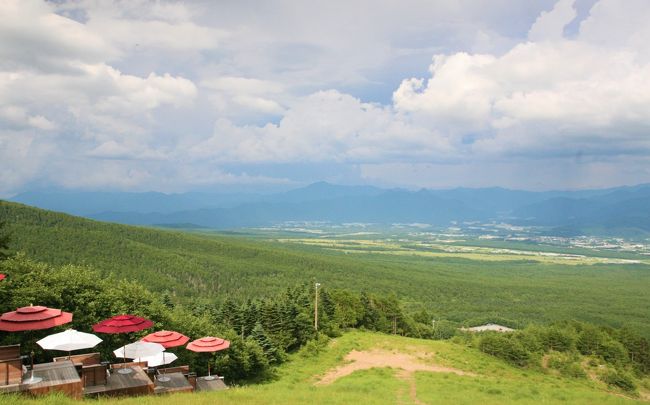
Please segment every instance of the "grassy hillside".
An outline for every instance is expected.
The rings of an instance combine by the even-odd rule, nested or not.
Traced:
[[[459,321],[502,317],[522,322],[574,319],[615,326],[628,325],[650,337],[650,326],[647,321],[650,310],[650,265],[564,265],[526,260],[487,261],[450,257],[433,257],[364,253],[348,255],[344,252],[306,246],[291,246],[232,237],[199,235],[97,222],[11,203],[0,202],[0,220],[8,221],[12,236],[12,247],[40,260],[54,264],[87,263],[105,273],[137,280],[155,291],[172,291],[183,301],[220,300],[228,296],[242,299],[267,295],[299,282],[317,280],[331,288],[340,287],[382,293],[393,292],[413,310],[426,307],[439,319],[445,318]]]
[[[418,340],[379,334],[352,332],[334,340],[319,352],[312,347],[294,355],[291,361],[279,368],[276,380],[267,384],[232,388],[227,391],[211,393],[181,394],[163,397],[145,397],[117,400],[101,400],[106,404],[124,405],[139,404],[303,404],[307,403],[340,404],[362,403],[367,404],[431,404],[435,403],[454,404],[501,404],[505,403],[528,404],[551,403],[592,404],[624,404],[641,403],[647,394],[647,387],[640,390],[641,396],[635,398],[610,388],[590,375],[596,372],[586,367],[588,376],[577,378],[562,377],[550,369],[540,367],[536,369],[518,369],[473,349],[452,342]],[[18,405],[45,404],[73,404],[78,402],[59,397],[38,401],[11,397]],[[359,369],[345,376],[345,366]],[[395,358],[399,359],[394,368],[386,366]],[[408,369],[415,365],[414,371],[403,371],[400,367]],[[351,353],[356,355],[356,360],[348,360]]]

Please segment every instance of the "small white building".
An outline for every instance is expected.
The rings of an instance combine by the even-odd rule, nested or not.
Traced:
[[[514,331],[514,329],[504,326],[491,323],[486,324],[469,328],[461,328],[461,330],[469,332],[478,332],[493,331],[505,333]]]

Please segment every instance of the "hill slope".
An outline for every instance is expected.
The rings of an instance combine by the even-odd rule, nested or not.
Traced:
[[[650,297],[647,293],[650,282],[650,268],[646,265],[580,265],[566,266],[527,261],[490,262],[449,257],[432,258],[420,256],[362,253],[351,255],[318,247],[288,246],[276,243],[252,241],[236,237],[208,236],[98,222],[0,201],[0,220],[8,221],[12,234],[12,247],[42,261],[54,264],[88,264],[107,274],[140,281],[154,291],[169,291],[185,302],[215,301],[230,297],[242,299],[269,295],[300,283],[317,280],[330,288],[346,288],[383,294],[394,293],[412,310],[427,309],[437,317],[460,321],[473,319],[504,318],[522,322],[574,319],[614,326],[628,325],[648,336],[650,332],[647,317],[650,310]]]
[[[573,378],[561,377],[550,371],[516,369],[492,357],[461,345],[443,341],[429,341],[352,331],[336,339],[319,352],[307,349],[296,355],[278,370],[277,380],[267,384],[233,388],[227,391],[210,393],[180,394],[165,397],[153,396],[101,401],[108,404],[252,404],[350,404],[354,403],[373,404],[501,404],[505,403],[526,404],[552,403],[591,404],[628,404],[642,402],[608,389],[603,383],[587,378]],[[44,404],[40,401],[15,398],[18,405]],[[76,403],[56,398],[46,402],[61,404]],[[347,374],[351,365],[356,371]]]

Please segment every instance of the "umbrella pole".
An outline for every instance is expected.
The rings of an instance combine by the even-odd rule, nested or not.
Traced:
[[[163,372],[163,376],[162,377],[158,377],[158,381],[163,382],[168,382],[172,379],[165,375],[166,373],[166,366]],[[165,351],[162,352],[163,362],[163,366],[165,366],[166,365],[165,360]]]
[[[128,368],[124,365],[126,365],[126,354],[125,350],[126,342],[123,347],[123,353],[122,351],[123,357],[123,361],[124,367],[119,369],[117,372],[120,374],[129,374],[132,372],[131,368]]]
[[[40,377],[34,377],[34,363],[33,359],[34,355],[34,351],[32,350],[30,354],[31,362],[31,367],[30,378],[24,381],[25,384],[33,384],[41,382],[43,379]]]
[[[211,375],[210,362],[208,358],[208,376],[204,377],[204,380],[206,380],[210,381],[215,379],[215,377]]]

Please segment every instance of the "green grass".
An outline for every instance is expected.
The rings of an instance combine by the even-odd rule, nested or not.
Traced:
[[[122,405],[153,404],[303,404],[307,403],[330,404],[413,404],[410,382],[398,377],[395,370],[388,368],[378,368],[357,371],[326,386],[315,386],[314,382],[327,371],[343,363],[344,356],[352,350],[364,350],[380,348],[407,353],[433,353],[427,362],[473,372],[477,376],[461,376],[445,373],[416,372],[414,379],[417,400],[429,404],[492,404],[515,403],[520,404],[559,403],[582,404],[623,404],[641,402],[634,398],[626,397],[619,392],[609,392],[604,384],[587,379],[570,379],[544,373],[543,370],[523,370],[514,368],[492,357],[461,345],[442,341],[428,341],[362,332],[350,332],[330,342],[329,346],[315,357],[303,357],[300,353],[293,356],[292,360],[278,369],[275,381],[264,384],[232,388],[228,391],[209,393],[182,394],[163,397],[145,397],[114,400],[101,400],[93,403]],[[73,404],[77,402],[60,397],[51,397],[41,401],[11,397],[12,402],[18,405],[45,404]]]
[[[481,318],[505,318],[524,323],[574,319],[616,327],[627,325],[650,337],[650,325],[647,321],[650,309],[650,265],[584,264],[566,265],[525,260],[476,260],[452,256],[429,256],[402,254],[380,254],[362,251],[352,254],[315,246],[275,243],[230,236],[215,236],[104,223],[0,201],[0,219],[8,222],[12,235],[12,247],[35,259],[56,265],[72,263],[91,265],[101,272],[139,281],[154,291],[172,291],[180,302],[218,301],[228,297],[240,299],[265,297],[300,283],[317,280],[327,287],[361,290],[383,294],[394,293],[412,310],[427,309],[438,319],[444,318],[459,321]]]

